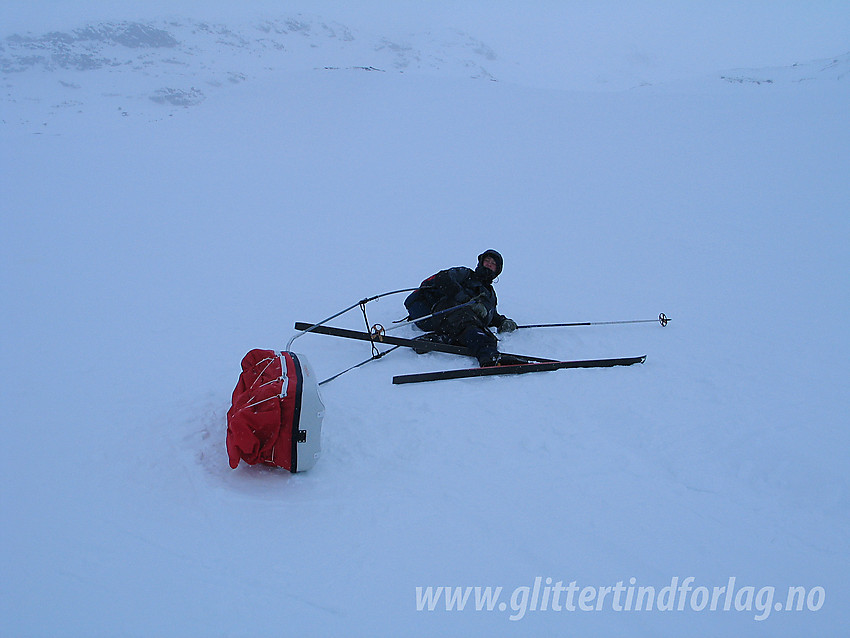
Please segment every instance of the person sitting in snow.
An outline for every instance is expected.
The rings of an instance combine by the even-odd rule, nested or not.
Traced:
[[[424,341],[438,342],[465,346],[477,358],[481,367],[495,366],[506,362],[498,351],[496,336],[488,329],[493,326],[500,332],[511,332],[517,328],[517,323],[496,311],[497,300],[492,281],[502,272],[503,258],[497,251],[490,249],[478,256],[478,264],[474,270],[463,266],[443,270],[424,280],[417,289],[406,298],[404,303],[411,320],[427,317],[414,323],[429,334],[417,338]],[[458,306],[463,307],[432,317],[428,316]],[[413,348],[421,354],[426,351]]]

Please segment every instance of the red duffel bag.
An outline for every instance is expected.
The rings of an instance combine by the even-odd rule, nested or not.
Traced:
[[[324,411],[315,376],[305,357],[289,352],[256,349],[249,352],[242,360],[242,372],[232,397],[232,405],[227,415],[227,432],[226,445],[230,466],[235,469],[241,460],[251,465],[260,463],[283,468],[293,473],[311,468],[319,458],[321,450],[321,427]]]

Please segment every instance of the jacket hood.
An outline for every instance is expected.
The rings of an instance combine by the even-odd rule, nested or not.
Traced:
[[[494,278],[500,275],[503,269],[503,258],[499,252],[493,249],[488,249],[478,256],[478,264],[479,268],[476,268],[476,272],[483,268],[482,262],[485,257],[491,257],[495,260],[497,267],[496,271],[492,278]]]

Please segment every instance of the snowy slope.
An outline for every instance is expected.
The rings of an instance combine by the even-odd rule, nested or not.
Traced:
[[[67,38],[36,35],[2,40],[2,271],[3,533],[0,633],[13,636],[382,635],[842,635],[847,624],[848,480],[846,475],[848,204],[847,57],[781,69],[738,70],[624,91],[582,92],[527,86],[497,73],[512,63],[467,34],[450,47],[424,37],[406,69],[393,68],[396,53],[335,23],[311,21],[310,35],[272,28],[263,36],[300,53],[261,44],[255,27],[226,27],[227,35],[185,19],[162,30],[138,48],[115,36],[125,25],[67,32],[71,54],[118,62],[81,69],[20,60]],[[503,350],[569,359],[648,354],[644,366],[393,387],[391,375],[469,365],[450,355],[398,352],[325,385],[324,456],[312,471],[298,475],[244,466],[230,471],[224,448],[224,417],[243,353],[254,347],[283,348],[296,321],[318,320],[370,294],[411,286],[443,266],[468,264],[487,246],[505,255],[505,270],[496,286],[502,311],[522,323],[672,317],[672,323],[517,332],[503,339]],[[822,588],[826,599],[816,611],[590,611],[483,611],[416,611],[417,586],[502,586],[504,600],[539,579],[597,587],[633,582],[658,589],[691,576],[695,586],[775,586],[782,603],[788,587]],[[370,355],[367,345],[308,334],[294,343],[324,378]],[[403,315],[400,297],[370,304],[370,319],[387,323]],[[190,94],[194,86],[204,97],[184,104],[150,99],[166,88]],[[363,321],[353,312],[335,323],[356,329]]]
[[[338,22],[300,14],[276,18],[258,18],[238,26],[181,18],[141,21],[119,21],[95,23],[68,30],[10,35],[0,45],[0,67],[4,81],[4,121],[45,127],[62,119],[76,119],[94,110],[100,118],[132,117],[155,120],[173,112],[175,107],[189,107],[244,83],[260,80],[271,83],[285,71],[321,70],[329,73],[353,69],[379,73],[429,73],[452,77],[495,79],[490,70],[504,65],[486,44],[461,31],[449,29],[436,33],[407,34],[397,40],[356,30]]]

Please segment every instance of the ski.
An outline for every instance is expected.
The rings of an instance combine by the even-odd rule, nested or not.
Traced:
[[[373,335],[367,332],[339,328],[328,326],[311,324],[297,321],[294,326],[295,330],[304,331],[308,330],[312,333],[321,334],[359,340],[413,348],[414,346],[420,349],[467,356],[472,356],[471,352],[463,346],[396,337],[384,334],[378,335]],[[555,360],[521,355],[511,355],[503,353],[505,357],[510,356],[520,360],[531,362],[552,362]]]
[[[569,368],[589,368],[627,366],[645,362],[646,355],[638,357],[629,357],[593,360],[565,361],[555,361],[465,369],[440,371],[436,372],[400,375],[393,377],[393,384],[401,384],[486,376],[519,374],[550,371]]]

